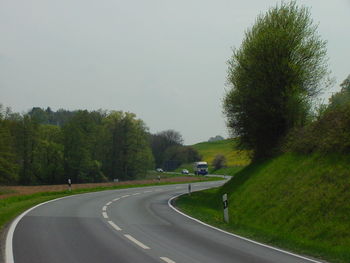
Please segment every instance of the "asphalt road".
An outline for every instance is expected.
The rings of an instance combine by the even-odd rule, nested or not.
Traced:
[[[197,222],[178,213],[168,205],[168,199],[188,191],[188,185],[163,186],[106,191],[79,195],[61,199],[42,205],[30,211],[18,222],[13,235],[13,257],[15,263],[105,263],[116,262],[121,263],[128,262],[132,263],[165,262],[190,263],[195,262],[200,263],[229,262],[262,263],[273,262],[278,263],[315,262],[253,243],[216,230]],[[217,186],[223,182],[192,183],[193,190]]]

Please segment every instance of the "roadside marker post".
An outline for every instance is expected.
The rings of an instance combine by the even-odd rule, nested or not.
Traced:
[[[191,194],[191,184],[189,184],[188,187],[188,192],[190,196]]]
[[[68,179],[68,188],[70,192],[71,190],[71,179]]]
[[[224,215],[224,220],[227,224],[229,221],[228,206],[227,194],[225,194],[223,195],[223,199]]]

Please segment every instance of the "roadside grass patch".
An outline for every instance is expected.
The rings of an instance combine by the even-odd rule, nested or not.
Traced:
[[[350,262],[350,170],[349,166],[350,156],[337,154],[325,155],[318,154],[302,155],[288,153],[273,159],[258,163],[252,164],[234,174],[234,178],[220,188],[199,192],[194,192],[191,196],[185,195],[176,200],[176,205],[183,211],[203,221],[240,235],[279,247],[335,262]],[[224,193],[228,193],[230,224],[223,223],[223,212],[222,197]]]
[[[238,172],[245,168],[245,166],[233,166],[229,167],[225,167],[211,172],[214,174],[223,175],[228,175],[232,176],[236,174]]]
[[[65,196],[73,195],[67,191],[63,192],[60,192],[38,193],[37,194],[17,196],[10,197],[8,198],[0,199],[0,231],[4,226],[4,225],[13,219],[24,211],[40,203],[50,200]]]
[[[17,192],[11,189],[8,189],[4,187],[1,187],[0,185],[0,197],[2,195],[9,194]]]

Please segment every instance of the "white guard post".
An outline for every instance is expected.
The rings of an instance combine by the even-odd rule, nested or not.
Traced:
[[[223,199],[224,215],[224,220],[227,224],[229,221],[228,206],[227,194],[225,194],[223,195]]]

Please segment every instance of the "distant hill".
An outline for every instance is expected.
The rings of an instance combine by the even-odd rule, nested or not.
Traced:
[[[201,156],[202,154],[202,160],[208,162],[210,165],[217,154],[221,154],[225,156],[227,161],[227,166],[245,166],[250,163],[250,159],[247,151],[243,151],[236,148],[237,144],[236,139],[226,139],[224,140],[199,143],[191,146],[198,151]]]
[[[208,142],[211,142],[224,140],[224,138],[222,136],[218,135],[214,137],[210,137],[208,140]]]

